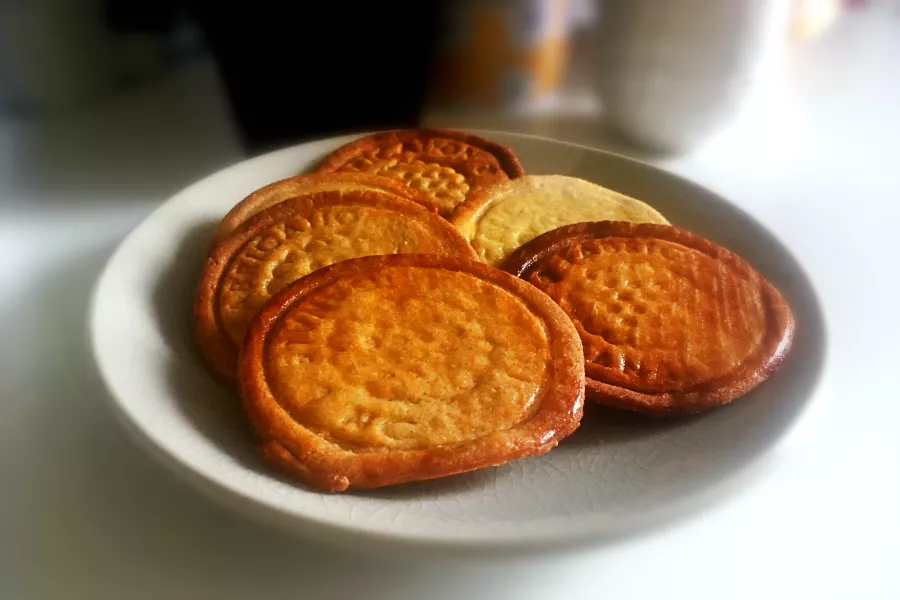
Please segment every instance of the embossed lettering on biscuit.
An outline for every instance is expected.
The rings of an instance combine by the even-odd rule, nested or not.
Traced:
[[[581,415],[583,392],[583,355],[576,330],[554,302],[521,280],[480,263],[432,255],[394,255],[345,261],[300,280],[272,299],[251,325],[240,364],[240,388],[250,418],[263,439],[264,455],[311,485],[330,490],[377,486],[449,475],[548,451],[576,427]]]
[[[330,191],[348,192],[353,191],[378,191],[416,202],[429,210],[437,212],[437,205],[431,197],[415,190],[392,178],[363,173],[341,172],[304,175],[284,179],[265,186],[248,195],[227,213],[214,232],[211,247],[215,246],[230,235],[254,215],[272,206],[291,198]]]
[[[195,308],[198,341],[208,364],[215,374],[226,381],[233,381],[238,349],[244,339],[248,325],[259,309],[274,295],[291,283],[316,270],[344,260],[363,256],[402,253],[430,253],[474,258],[473,250],[454,228],[437,214],[411,201],[381,192],[355,190],[324,192],[290,199],[272,206],[253,217],[244,227],[221,243],[210,256],[203,274]]]

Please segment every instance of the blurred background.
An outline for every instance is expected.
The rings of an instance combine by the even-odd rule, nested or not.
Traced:
[[[891,63],[892,48],[883,49],[885,36],[896,37],[900,15],[897,0],[528,0],[473,0],[359,3],[256,1],[231,7],[209,0],[0,0],[0,210],[63,197],[162,199],[182,185],[221,166],[267,150],[337,133],[419,125],[499,129],[543,135],[645,157],[676,156],[696,149],[743,117],[757,119],[757,142],[764,146],[773,134],[785,139],[778,147],[788,147],[795,110],[805,111],[823,87],[833,87],[856,58]],[[833,85],[821,76],[835,67]]]
[[[535,129],[550,133],[569,124],[594,136],[603,127],[640,148],[667,152],[688,150],[734,116],[744,100],[771,77],[786,56],[828,32],[843,12],[875,4],[890,5],[892,0],[743,0],[729,3],[712,0],[607,0],[467,0],[354,4],[263,0],[233,6],[207,0],[0,0],[0,114],[6,126],[13,121],[37,126],[103,110],[131,110],[134,138],[145,136],[147,127],[167,129],[186,117],[184,136],[210,135],[236,142],[242,152],[254,153],[334,133],[426,124],[488,126],[499,129]],[[215,134],[199,129],[221,117]],[[121,121],[110,134],[125,135]]]
[[[0,228],[48,204],[71,208],[79,197],[86,203],[141,201],[155,204],[197,178],[242,158],[310,139],[347,132],[422,125],[505,130],[542,135],[661,161],[700,150],[717,157],[716,141],[737,127],[742,133],[727,146],[788,156],[811,134],[821,111],[857,93],[856,104],[840,103],[840,109],[860,114],[859,103],[885,100],[884,88],[892,95],[900,27],[900,0],[457,0],[450,1],[354,3],[257,1],[232,7],[210,0],[0,0]]]

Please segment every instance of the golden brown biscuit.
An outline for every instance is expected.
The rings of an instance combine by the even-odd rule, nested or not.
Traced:
[[[667,220],[657,211],[643,202],[582,179],[560,175],[529,175],[517,179],[488,186],[472,196],[456,209],[450,219],[472,245],[483,262],[497,266],[515,249],[539,235],[561,226],[580,222],[609,220],[668,224]]]
[[[565,226],[538,237],[513,253],[504,264],[504,269],[525,279],[554,299],[575,323],[584,344],[588,395],[603,404],[655,415],[694,414],[724,404],[748,392],[779,367],[790,347],[795,325],[785,298],[741,257],[693,233],[670,226],[606,221]]]
[[[475,257],[472,249],[451,225],[439,216],[413,202],[381,192],[353,190],[316,193],[286,200],[257,214],[215,248],[208,258],[202,277],[195,306],[196,335],[206,360],[213,372],[226,381],[234,380],[237,352],[249,324],[257,311],[273,295],[290,283],[317,269],[346,259],[369,255],[399,253],[425,253],[446,254],[467,259]]]
[[[325,158],[316,172],[357,172],[388,176],[403,182],[411,188],[425,192],[437,203],[440,213],[446,217],[471,194],[490,184],[522,176],[524,171],[512,151],[498,143],[460,131],[422,129],[385,132],[367,136],[341,147]]]
[[[287,287],[263,308],[250,326],[239,363],[240,392],[253,426],[261,437],[264,457],[319,490],[342,491],[349,487],[368,488],[441,477],[504,463],[513,459],[545,453],[578,427],[583,407],[584,385],[583,356],[577,332],[562,311],[550,299],[516,277],[478,262],[434,255],[392,255],[348,260],[316,272]]]
[[[417,203],[430,210],[437,212],[437,204],[426,194],[418,190],[414,190],[398,180],[388,177],[350,172],[346,173],[325,173],[292,177],[272,183],[253,192],[232,208],[224,217],[213,234],[212,245],[213,247],[251,217],[262,210],[287,199],[311,193],[331,191],[371,190],[385,192]]]

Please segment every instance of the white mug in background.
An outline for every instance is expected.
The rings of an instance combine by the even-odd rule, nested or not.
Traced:
[[[602,4],[597,62],[597,80],[605,118],[612,127],[637,144],[657,151],[680,152],[691,149],[735,114],[741,102],[764,74],[771,60],[784,44],[791,7],[787,0],[605,0]]]

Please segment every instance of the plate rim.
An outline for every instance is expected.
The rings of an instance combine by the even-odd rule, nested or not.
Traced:
[[[810,293],[809,312],[815,316],[823,341],[819,362],[808,386],[809,392],[792,419],[769,445],[734,468],[722,479],[702,490],[695,490],[675,499],[667,507],[651,511],[639,527],[600,525],[589,520],[576,528],[539,533],[530,531],[523,534],[491,531],[478,535],[450,536],[419,531],[386,531],[333,521],[319,516],[288,511],[247,493],[238,486],[230,486],[197,466],[156,438],[148,428],[128,410],[128,401],[121,397],[104,368],[100,349],[98,304],[118,258],[137,235],[158,213],[204,185],[209,180],[240,169],[252,169],[252,164],[273,161],[280,155],[289,155],[304,147],[321,143],[344,143],[375,132],[352,133],[311,140],[231,163],[196,180],[166,198],[126,235],[107,259],[93,287],[88,308],[87,326],[91,357],[105,391],[105,401],[128,433],[154,460],[180,479],[218,503],[249,517],[304,536],[340,545],[352,544],[384,549],[386,544],[400,551],[428,549],[454,553],[520,554],[577,548],[607,540],[620,540],[623,532],[635,535],[666,522],[685,517],[696,503],[704,504],[738,486],[788,435],[803,420],[815,398],[820,395],[829,355],[829,335],[820,295],[807,270],[787,244],[764,223],[738,205],[705,186],[660,167],[626,155],[577,143],[537,135],[486,129],[467,129],[475,134],[487,137],[524,138],[554,145],[562,145],[605,156],[609,159],[627,162],[654,175],[677,180],[681,186],[693,188],[725,205],[763,230],[780,244],[801,274]]]

